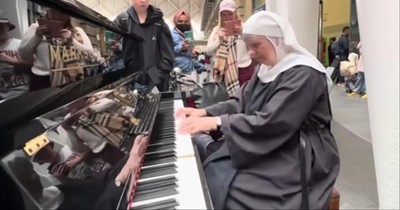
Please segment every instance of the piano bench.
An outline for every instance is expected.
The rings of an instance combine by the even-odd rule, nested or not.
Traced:
[[[340,195],[338,191],[334,188],[333,189],[330,201],[329,200],[329,205],[328,209],[331,210],[339,210],[340,208]]]

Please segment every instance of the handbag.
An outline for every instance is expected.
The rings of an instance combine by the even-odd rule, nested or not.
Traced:
[[[202,87],[197,88],[191,91],[191,95],[195,104],[196,108],[204,108],[217,103],[220,102],[225,101],[229,99],[229,96],[226,90],[226,86],[225,86],[224,82],[216,83],[218,82],[212,82],[208,83],[204,83]]]

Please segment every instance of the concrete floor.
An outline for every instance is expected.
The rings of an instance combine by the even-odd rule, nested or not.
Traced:
[[[335,86],[331,93],[331,102],[334,119],[332,126],[332,131],[336,138],[341,158],[341,168],[337,182],[335,187],[337,188],[341,196],[340,205],[341,209],[375,209],[379,208],[376,183],[375,168],[373,160],[373,153],[372,149],[369,124],[367,100],[356,97],[348,97],[341,87]]]

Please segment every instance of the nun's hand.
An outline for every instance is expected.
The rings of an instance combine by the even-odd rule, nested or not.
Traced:
[[[181,108],[176,111],[175,116],[176,119],[180,119],[190,117],[203,117],[207,115],[205,109],[186,108],[185,108]]]
[[[181,121],[178,125],[178,133],[183,134],[196,134],[196,133],[212,131],[217,130],[217,124],[219,120],[218,117],[190,117],[192,118],[187,118]]]

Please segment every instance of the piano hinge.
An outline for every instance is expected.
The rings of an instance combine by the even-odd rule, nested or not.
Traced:
[[[36,153],[41,149],[46,146],[46,145],[50,143],[50,142],[47,138],[45,134],[45,133],[42,134],[28,141],[25,145],[23,149],[28,156],[30,157]]]

